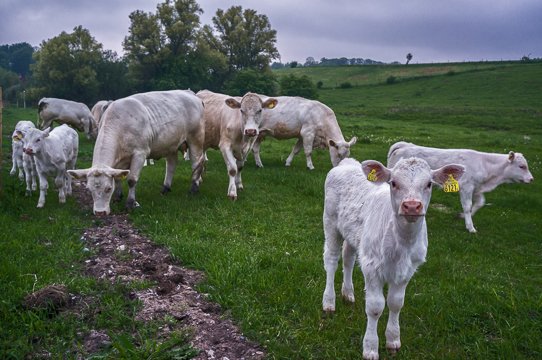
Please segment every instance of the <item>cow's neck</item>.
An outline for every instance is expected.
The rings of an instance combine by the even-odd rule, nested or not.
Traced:
[[[488,192],[494,189],[499,185],[505,182],[509,182],[509,180],[504,176],[506,168],[509,164],[507,155],[499,154],[484,154],[484,172],[485,174],[482,185],[482,192]]]
[[[421,218],[417,221],[413,223],[407,222],[402,216],[398,215],[393,215],[396,217],[393,222],[393,229],[395,238],[397,243],[401,246],[411,248],[418,241],[425,225],[425,219]]]
[[[345,141],[337,121],[335,117],[333,117],[333,120],[326,121],[324,126],[325,126],[324,136],[325,136],[326,143],[327,145],[329,140],[332,140],[336,142]]]
[[[101,130],[97,139],[96,142],[93,155],[93,160],[92,167],[103,166],[108,166],[112,168],[116,168],[118,163],[124,158],[124,152],[122,149],[122,142],[121,137],[118,136],[119,132],[115,129],[104,126]]]

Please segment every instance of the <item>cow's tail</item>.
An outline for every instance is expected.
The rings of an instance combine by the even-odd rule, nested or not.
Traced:
[[[387,167],[393,167],[397,161],[398,159],[393,158],[397,150],[398,150],[406,146],[410,145],[410,144],[406,142],[401,141],[392,145],[389,150],[387,158]]]
[[[38,103],[38,107],[37,124],[37,129],[40,129],[40,115],[43,110],[45,110],[48,104],[43,100],[45,99],[41,99]]]

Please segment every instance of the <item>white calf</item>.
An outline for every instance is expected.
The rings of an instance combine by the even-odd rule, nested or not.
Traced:
[[[18,176],[21,181],[26,180],[26,196],[31,196],[31,191],[37,189],[36,173],[37,173],[34,159],[23,151],[23,140],[28,129],[35,128],[35,125],[30,121],[23,120],[18,122],[12,135],[12,157],[13,165],[10,174],[15,176],[18,166],[19,170],[19,174]]]
[[[76,131],[65,124],[50,131],[49,128],[43,131],[36,129],[29,129],[24,139],[24,152],[34,158],[40,182],[40,195],[37,207],[40,208],[44,206],[45,202],[45,197],[48,187],[47,176],[55,176],[55,183],[59,190],[59,203],[65,203],[66,199],[66,195],[72,194],[72,188],[71,184],[72,176],[67,173],[67,170],[73,170],[77,159],[79,138]]]
[[[424,263],[428,244],[425,214],[429,204],[433,182],[443,185],[451,173],[457,179],[461,178],[465,168],[460,165],[448,165],[433,171],[423,159],[412,158],[399,161],[391,170],[376,161],[368,160],[361,164],[353,159],[346,159],[330,171],[326,179],[323,221],[325,234],[324,265],[327,275],[326,287],[323,296],[323,311],[335,312],[334,276],[342,250],[344,278],[342,288],[342,296],[348,302],[354,303],[354,292],[352,280],[353,267],[357,255],[365,279],[367,327],[363,342],[363,359],[378,359],[378,345],[377,324],[385,305],[383,285],[389,283],[387,301],[390,313],[386,331],[386,346],[392,353],[401,348],[399,320],[399,313],[403,305],[406,286],[419,265]]]
[[[485,203],[484,193],[491,191],[503,183],[532,183],[534,179],[528,168],[527,162],[522,154],[511,151],[507,154],[499,154],[487,153],[466,149],[443,149],[426,147],[404,142],[399,142],[391,146],[388,155],[387,165],[393,167],[401,158],[418,157],[424,159],[433,170],[449,163],[460,164],[466,166],[466,173],[458,183],[461,202],[464,213],[458,217],[465,218],[466,228],[472,233],[476,232],[471,218]]]

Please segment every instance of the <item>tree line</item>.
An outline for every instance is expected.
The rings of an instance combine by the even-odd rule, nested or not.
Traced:
[[[297,67],[320,66],[330,66],[353,65],[385,65],[386,63],[370,59],[357,58],[353,58],[349,59],[345,57],[328,59],[324,57],[320,59],[320,61],[315,60],[313,57],[307,57],[305,63],[301,63],[296,61],[288,62],[284,64],[280,62],[275,62],[271,65],[271,69],[293,68]],[[399,65],[401,62],[395,61],[388,65]]]
[[[250,9],[243,10],[241,6],[233,6],[225,11],[219,8],[212,19],[213,25],[202,25],[199,17],[204,12],[195,0],[168,0],[158,4],[155,12],[133,11],[129,16],[130,21],[129,32],[123,41],[124,57],[111,50],[104,50],[87,29],[79,25],[70,33],[63,32],[55,38],[44,40],[36,49],[26,43],[0,46],[0,85],[4,90],[4,99],[11,101],[20,100],[22,90],[26,91],[26,100],[37,102],[42,97],[57,97],[91,104],[99,100],[117,99],[138,92],[177,89],[208,90],[228,92],[232,95],[242,95],[245,87],[242,80],[248,78],[259,86],[254,90],[269,95],[277,95],[277,80],[268,65],[273,59],[281,58],[276,46],[276,30],[272,29],[267,16]]]

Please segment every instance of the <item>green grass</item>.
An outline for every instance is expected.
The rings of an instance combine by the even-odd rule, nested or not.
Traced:
[[[93,216],[89,216],[88,211],[80,210],[74,197],[68,196],[65,204],[58,204],[58,194],[53,179],[49,179],[50,186],[44,209],[36,209],[39,194],[35,191],[32,197],[25,197],[25,187],[18,178],[8,175],[11,168],[11,145],[10,136],[19,120],[36,119],[36,110],[3,109],[2,173],[3,195],[0,204],[0,294],[0,359],[23,359],[32,354],[48,352],[53,359],[76,359],[78,347],[91,329],[107,329],[113,337],[112,345],[104,346],[102,354],[105,357],[123,344],[118,339],[126,338],[132,340],[132,333],[137,331],[141,342],[153,347],[149,351],[165,353],[165,347],[157,345],[155,339],[158,328],[164,323],[135,321],[135,310],[141,306],[140,301],[130,301],[124,294],[149,287],[148,283],[135,283],[130,285],[97,281],[79,274],[83,262],[92,252],[85,251],[85,245],[82,241],[83,229],[92,225]],[[85,305],[80,316],[67,312],[54,316],[48,311],[27,311],[23,305],[25,296],[32,291],[53,284],[64,284],[68,286],[71,297],[84,298]],[[92,158],[92,146],[83,133],[80,137],[80,149],[79,158]],[[90,166],[88,161],[78,161],[78,166]],[[144,359],[135,352],[129,359]],[[181,334],[173,343],[185,342]],[[186,353],[190,353],[191,349],[182,349]],[[121,358],[118,352],[114,358]]]
[[[359,160],[374,159],[385,163],[389,146],[400,139],[421,145],[450,148],[471,148],[482,151],[503,153],[512,150],[525,154],[535,180],[534,184],[504,184],[485,196],[492,205],[480,210],[473,219],[478,234],[470,234],[455,214],[461,210],[459,196],[434,189],[431,203],[445,207],[445,211],[432,207],[427,214],[429,241],[427,263],[421,266],[408,285],[401,320],[403,350],[392,357],[384,350],[387,309],[379,322],[380,358],[413,359],[538,359],[542,357],[542,245],[540,241],[542,210],[541,162],[542,132],[541,65],[522,64],[468,63],[460,64],[410,65],[406,67],[362,67],[383,83],[376,81],[348,89],[325,89],[320,91],[320,100],[333,108],[346,138],[359,137],[350,155]],[[174,255],[186,265],[207,272],[207,282],[200,288],[229,310],[246,336],[263,344],[275,359],[360,359],[366,320],[364,309],[363,277],[358,267],[353,275],[357,304],[348,307],[338,300],[336,313],[330,316],[323,315],[321,301],[326,282],[322,256],[324,240],[322,221],[325,176],[331,167],[328,151],[316,150],[313,154],[314,171],[307,170],[303,153],[297,154],[289,169],[283,165],[295,142],[271,140],[264,141],[260,150],[264,169],[257,169],[251,154],[243,172],[244,189],[235,203],[227,199],[228,176],[222,156],[218,151],[210,151],[207,169],[199,195],[189,196],[190,170],[187,162],[181,161],[172,184],[172,193],[162,197],[159,192],[165,173],[165,161],[161,160],[143,170],[135,196],[141,206],[132,212],[131,220],[156,242],[168,245]],[[20,296],[5,295],[13,305],[32,287],[33,277],[17,277],[32,270],[24,268],[13,272],[8,281],[1,279],[2,288],[14,281]],[[348,80],[343,67],[291,69],[314,76],[315,81],[331,77],[339,83]],[[55,218],[85,218],[69,198],[66,205],[74,207],[68,216],[59,216],[62,206],[48,197],[45,210],[33,215],[46,221],[45,211],[54,209]],[[385,80],[391,70],[414,72],[411,79],[388,85]],[[445,71],[434,71],[425,77],[414,76],[416,69],[443,68],[457,65],[453,77]],[[8,247],[0,256],[21,260],[22,255]],[[24,191],[14,189],[13,198],[25,203]],[[340,294],[341,270],[336,275],[336,292]],[[3,204],[2,217],[16,204]],[[111,206],[114,212],[122,211],[122,203]],[[26,242],[38,242],[36,232]]]

